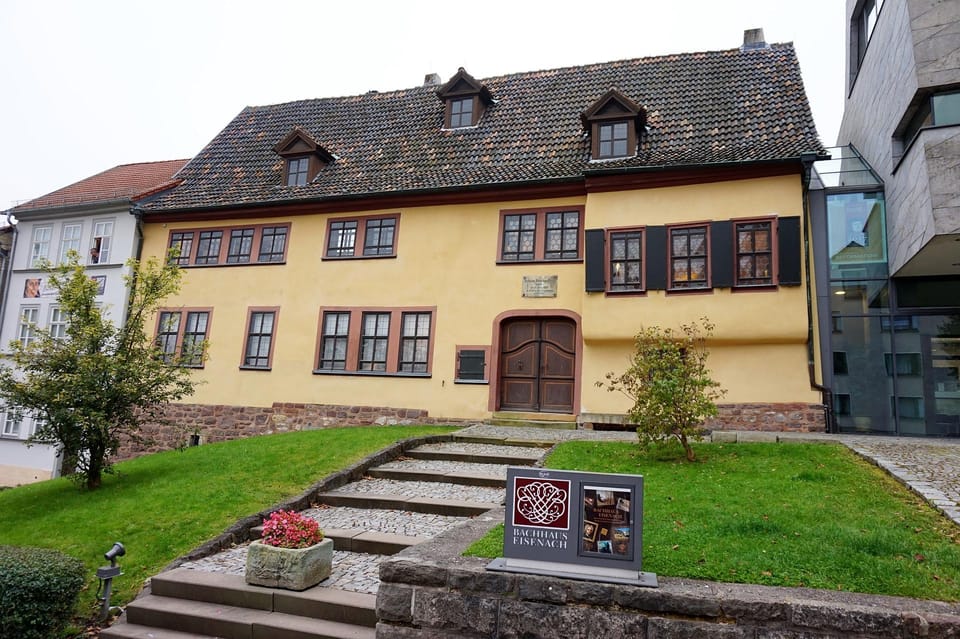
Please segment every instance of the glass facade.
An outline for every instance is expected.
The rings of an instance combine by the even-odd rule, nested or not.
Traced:
[[[828,274],[829,316],[819,324],[830,347],[824,363],[824,381],[832,392],[833,413],[837,429],[844,433],[960,437],[960,305],[960,297],[950,294],[960,283],[939,278],[899,279],[890,277],[888,270],[884,195],[879,180],[870,184],[864,171],[871,171],[853,149],[845,148],[834,154],[835,159],[816,165],[814,190],[822,190],[825,203],[824,233],[813,241],[825,244]]]

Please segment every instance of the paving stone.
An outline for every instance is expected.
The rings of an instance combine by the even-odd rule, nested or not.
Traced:
[[[453,473],[496,476],[505,478],[507,473],[508,465],[465,462],[458,462],[446,460],[433,460],[405,459],[400,461],[390,462],[380,465],[376,469],[405,470],[430,471],[447,474]]]
[[[405,497],[456,500],[498,504],[503,501],[505,493],[504,489],[487,487],[435,482],[411,481],[404,481],[389,479],[367,478],[360,481],[351,483],[330,493],[362,493],[378,495],[396,495]]]

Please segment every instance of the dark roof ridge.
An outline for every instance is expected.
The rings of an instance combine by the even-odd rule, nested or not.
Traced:
[[[679,52],[602,61],[557,67],[530,70],[480,78],[477,79],[482,82],[500,81],[514,77],[544,73],[569,72],[607,66],[644,61],[645,62],[655,62],[674,58],[700,56],[710,54],[750,54],[756,52],[763,52],[775,48],[794,50],[793,41],[778,43],[768,43],[768,48],[762,48],[742,50],[738,47],[734,48],[715,50],[707,50],[688,52]]]
[[[680,52],[593,62],[589,63],[529,70],[490,76],[476,79],[479,83],[498,82],[524,76],[548,73],[570,72],[626,63],[645,62],[654,63],[658,61],[683,57],[726,54],[747,55],[764,52],[774,48],[794,50],[793,41],[778,43],[768,43],[767,48],[747,49],[733,48],[717,50],[706,50],[690,52]],[[436,86],[418,85],[384,91],[373,90],[357,94],[348,94],[336,96],[321,96],[268,104],[248,105],[244,109],[260,110],[302,104],[309,104],[325,101],[333,102],[359,99],[371,96],[379,96],[385,98],[395,97],[400,94],[414,92],[436,92]]]

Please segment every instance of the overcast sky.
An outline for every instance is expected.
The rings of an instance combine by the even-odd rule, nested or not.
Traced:
[[[767,42],[794,42],[820,137],[828,147],[835,142],[844,100],[844,0],[706,0],[574,2],[524,0],[471,2],[328,0],[0,0],[0,211],[120,164],[193,157],[245,106],[408,88],[422,84],[425,74],[435,72],[445,81],[462,66],[477,78],[556,67],[672,53],[738,48],[745,29],[763,27]]]

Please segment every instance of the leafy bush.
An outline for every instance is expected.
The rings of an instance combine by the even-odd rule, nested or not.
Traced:
[[[58,636],[58,632],[71,618],[78,595],[84,583],[85,568],[83,562],[54,550],[11,546],[0,546],[0,637],[16,637],[20,639],[46,639]]]
[[[641,447],[675,438],[683,447],[688,461],[694,461],[696,457],[689,440],[701,440],[701,430],[704,419],[717,415],[718,411],[715,401],[726,394],[711,377],[706,362],[708,355],[707,342],[715,326],[704,316],[701,320],[702,327],[696,322],[680,325],[678,330],[654,326],[642,328],[636,336],[629,368],[623,373],[608,373],[605,381],[596,382],[597,386],[623,393],[635,403],[627,413],[630,422],[637,425],[637,432]]]

